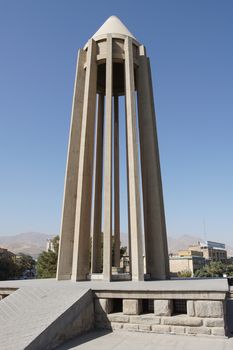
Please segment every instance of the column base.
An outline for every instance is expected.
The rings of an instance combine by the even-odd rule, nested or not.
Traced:
[[[71,274],[59,274],[56,278],[57,281],[64,280],[70,280],[71,278]]]

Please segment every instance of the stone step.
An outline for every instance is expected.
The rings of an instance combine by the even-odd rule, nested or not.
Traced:
[[[95,316],[96,327],[100,329],[102,328],[116,330],[133,331],[152,332],[160,334],[164,334],[169,333],[173,334],[206,335],[225,336],[224,322],[222,318],[208,318],[190,317],[186,315],[164,316],[158,317],[151,313],[131,316],[122,314],[124,312],[120,312],[116,313],[109,313],[111,314],[97,313]]]

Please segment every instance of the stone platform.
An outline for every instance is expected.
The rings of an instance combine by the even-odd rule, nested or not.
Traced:
[[[60,344],[92,328],[97,328],[123,332],[130,331],[147,332],[148,337],[151,334],[168,334],[199,335],[208,337],[208,339],[231,336],[233,331],[233,292],[226,279],[197,279],[135,282],[115,282],[93,281],[79,282],[48,280],[21,280],[0,282],[0,295],[4,298],[0,303],[0,349],[5,350],[31,349],[35,350],[54,349]]]
[[[112,332],[108,331],[93,331],[81,336],[66,343],[56,350],[132,350],[140,350],[144,349],[149,350],[198,350],[196,349],[205,350],[233,350],[233,338],[229,339],[221,338],[213,338],[186,336],[179,335],[159,334],[152,333],[150,334],[132,332],[116,331]]]

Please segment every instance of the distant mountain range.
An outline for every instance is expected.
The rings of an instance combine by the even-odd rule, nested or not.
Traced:
[[[43,233],[33,232],[28,232],[26,233],[22,233],[14,235],[6,236],[0,236],[0,247],[2,247],[6,248],[16,254],[19,253],[24,253],[30,255],[35,258],[37,258],[40,253],[44,250],[46,249],[46,240],[51,238],[56,235],[48,235]]]
[[[187,249],[190,245],[197,244],[199,240],[200,241],[202,241],[204,240],[199,237],[188,235],[181,235],[183,236],[173,237],[169,236],[168,239],[168,243],[169,253],[176,253],[180,250]]]
[[[27,233],[21,233],[16,235],[6,236],[0,236],[0,247],[6,248],[14,253],[23,253],[28,254],[36,258],[42,251],[46,249],[46,240],[52,238],[57,234],[52,235],[48,235],[43,233],[33,232],[29,232]],[[183,236],[173,237],[169,236],[168,241],[169,253],[175,253],[180,250],[188,248],[189,245],[195,244],[199,241],[204,240],[199,237],[188,235],[181,235]],[[122,245],[127,245],[127,235],[123,232],[121,236]],[[233,247],[227,246],[228,256],[233,256]]]

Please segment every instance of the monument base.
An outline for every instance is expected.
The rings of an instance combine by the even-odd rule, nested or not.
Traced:
[[[113,330],[136,331],[154,333],[193,335],[198,335],[210,337],[230,337],[233,333],[233,287],[228,285],[227,279],[203,279],[171,280],[163,281],[125,282],[86,281],[82,282],[60,281],[53,279],[29,280],[4,281],[0,282],[0,295],[4,298],[0,303],[0,333],[1,341],[7,350],[13,343],[15,350],[23,348],[32,349],[37,344],[36,349],[52,349],[68,339],[76,336],[92,328]],[[23,346],[20,340],[24,341]]]

